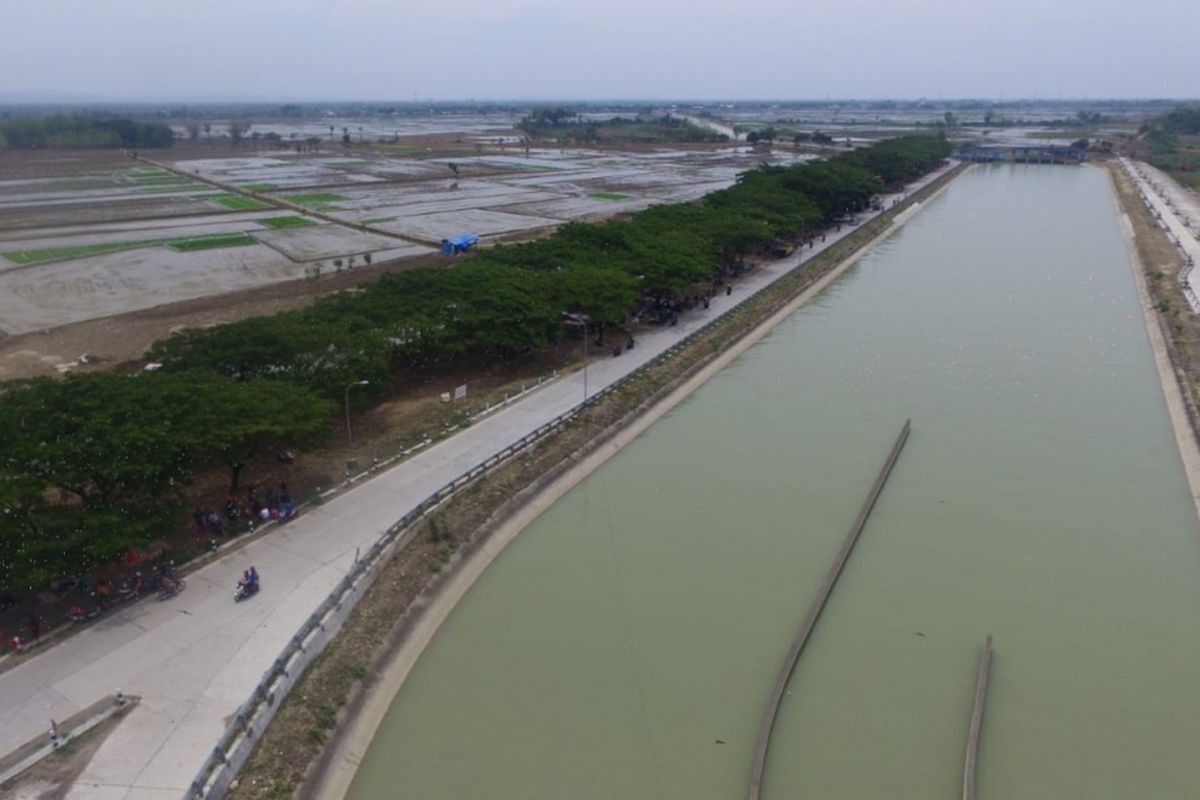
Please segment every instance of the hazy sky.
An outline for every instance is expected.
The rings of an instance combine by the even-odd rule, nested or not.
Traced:
[[[665,0],[256,0],[0,0],[0,96],[83,95],[114,99],[321,98],[331,99],[686,98],[1192,97],[1200,95],[1200,0],[1018,0],[984,3],[967,0],[860,0],[852,2]]]

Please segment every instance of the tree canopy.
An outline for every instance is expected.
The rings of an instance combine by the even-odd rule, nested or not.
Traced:
[[[126,118],[85,115],[59,115],[43,117],[18,118],[0,123],[0,142],[14,149],[58,147],[131,148],[155,148],[172,147],[175,135],[169,125],[161,122],[141,122]]]
[[[234,483],[242,465],[268,446],[312,447],[326,434],[335,405],[292,383],[264,380],[243,382],[205,370],[176,373],[92,374],[55,381],[47,378],[0,384],[0,428],[7,433],[0,441],[0,587],[29,587],[60,574],[79,574],[95,563],[112,558],[160,533],[176,516],[179,491],[190,482],[198,464],[216,458],[231,469]]]
[[[0,560],[0,586],[23,591],[57,575],[80,572],[159,535],[178,519],[181,491],[204,464],[222,465],[235,489],[246,465],[273,448],[312,448],[324,440],[347,384],[368,379],[371,392],[383,392],[395,370],[418,371],[468,359],[515,359],[560,338],[563,313],[585,314],[602,328],[623,325],[640,302],[670,304],[701,289],[727,267],[781,239],[798,241],[840,214],[861,209],[885,186],[912,179],[937,165],[951,149],[943,139],[907,137],[820,161],[781,167],[764,166],[741,175],[735,185],[694,202],[656,206],[622,219],[595,224],[568,223],[543,240],[486,249],[450,268],[422,268],[387,274],[353,292],[328,296],[304,308],[181,333],[155,343],[147,355],[164,369],[133,375],[103,373],[0,384]]]

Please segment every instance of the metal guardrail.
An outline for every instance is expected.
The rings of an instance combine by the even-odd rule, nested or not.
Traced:
[[[687,346],[725,320],[744,305],[808,262],[798,260],[795,265],[684,337],[658,355],[593,394],[584,400],[436,490],[387,529],[339,582],[291,640],[229,722],[221,738],[194,778],[187,796],[196,800],[221,799],[249,756],[259,735],[264,731],[293,684],[341,628],[361,595],[399,548],[407,545],[419,531],[413,526],[469,484],[507,461],[650,369],[671,360]],[[875,219],[898,214],[908,203],[880,212]],[[918,193],[941,179],[942,175],[919,188]]]

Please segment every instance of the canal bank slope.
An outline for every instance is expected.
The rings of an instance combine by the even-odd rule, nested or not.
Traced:
[[[300,791],[300,795],[327,798],[346,797],[357,770],[398,691],[455,607],[503,550],[555,502],[648,429],[804,305],[812,301],[833,282],[903,226],[927,204],[947,189],[951,180],[972,167],[967,166],[915,193],[907,206],[901,209],[884,229],[732,343],[663,396],[645,407],[640,407],[606,430],[599,439],[572,458],[573,465],[545,476],[493,516],[428,597],[423,598],[418,611],[389,649],[369,686],[350,705],[344,726],[336,732]]]
[[[1163,270],[1174,272],[1175,264],[1159,263],[1172,254],[1172,246],[1162,231],[1149,220],[1146,207],[1139,202],[1131,186],[1121,184],[1126,178],[1115,164],[1110,164],[1108,171],[1109,184],[1120,223],[1120,229],[1127,247],[1140,307],[1145,323],[1165,402],[1193,502],[1200,516],[1200,427],[1190,385],[1195,380],[1188,363],[1179,351],[1179,343],[1173,341],[1171,324],[1160,311],[1150,291],[1147,276],[1153,274],[1160,278]],[[1173,307],[1187,314],[1187,304],[1180,299]],[[1136,231],[1132,215],[1143,218]],[[1181,322],[1177,333],[1182,336],[1187,330]],[[1160,242],[1141,241],[1158,237]],[[1155,259],[1155,263],[1146,263],[1149,258]]]

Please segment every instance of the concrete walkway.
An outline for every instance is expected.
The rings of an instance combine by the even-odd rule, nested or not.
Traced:
[[[0,675],[0,754],[44,733],[51,719],[63,719],[120,688],[143,701],[103,743],[67,797],[139,800],[182,797],[234,714],[287,643],[352,565],[357,548],[365,552],[386,528],[441,487],[583,400],[583,373],[579,372],[536,392],[221,559],[188,576],[188,590],[170,601],[140,601]],[[658,328],[641,336],[635,348],[618,358],[599,357],[588,368],[588,388],[593,393],[658,355],[717,314],[724,313],[815,254],[858,229],[846,226],[823,244],[751,273],[736,284],[732,297],[718,296],[710,309],[682,315],[677,326]],[[249,602],[234,604],[233,589],[242,569],[254,564],[262,574],[263,590]],[[941,169],[908,189],[917,189],[944,173]]]
[[[1193,312],[1200,313],[1200,276],[1193,267],[1200,262],[1200,203],[1161,171],[1143,162],[1134,162],[1127,158],[1120,158],[1120,164],[1133,181],[1143,199],[1172,241],[1183,253],[1186,263],[1179,277]]]

